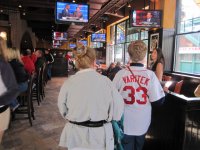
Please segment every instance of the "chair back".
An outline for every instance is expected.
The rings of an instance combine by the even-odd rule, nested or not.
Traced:
[[[163,81],[171,81],[172,79],[172,77],[171,76],[163,75],[162,80]]]
[[[180,94],[181,89],[183,84],[183,80],[180,80],[182,81],[177,82],[175,86],[174,93]]]

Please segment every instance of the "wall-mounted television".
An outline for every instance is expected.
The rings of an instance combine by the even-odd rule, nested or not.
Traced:
[[[56,46],[60,46],[61,44],[62,43],[58,40],[53,40],[53,45]]]
[[[69,44],[69,48],[73,49],[74,48],[76,47],[76,44]]]
[[[65,32],[54,32],[53,35],[54,40],[67,40],[67,33]]]
[[[99,33],[95,33],[91,35],[91,41],[94,42],[106,42],[106,34]]]
[[[87,40],[82,40],[78,42],[82,43],[85,47],[86,46],[88,45]]]
[[[130,14],[130,27],[161,27],[162,15],[162,11],[158,10],[132,10]]]
[[[79,4],[67,2],[56,2],[55,18],[57,23],[68,23],[72,22],[83,23],[87,23],[89,19],[89,5],[85,4]]]

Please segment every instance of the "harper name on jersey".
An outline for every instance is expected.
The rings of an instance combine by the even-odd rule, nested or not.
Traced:
[[[127,83],[134,82],[139,82],[140,84],[148,86],[148,84],[150,80],[149,78],[139,75],[134,75],[136,76],[130,75],[128,76],[122,77],[125,84]]]

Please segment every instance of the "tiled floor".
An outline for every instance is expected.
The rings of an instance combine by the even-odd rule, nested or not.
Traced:
[[[52,80],[48,82],[47,86],[45,88],[45,92],[46,96],[44,100],[42,102],[40,106],[38,106],[36,101],[34,101],[35,115],[36,120],[33,121],[33,126],[31,127],[28,120],[17,120],[12,122],[11,125],[10,129],[5,133],[3,140],[3,146],[5,150],[57,150],[58,148],[58,144],[61,132],[64,126],[65,122],[59,113],[57,105],[57,99],[60,88],[62,84],[66,78],[60,77],[62,78],[52,78]]]

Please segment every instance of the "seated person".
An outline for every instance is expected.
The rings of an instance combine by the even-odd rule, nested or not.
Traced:
[[[21,56],[21,59],[23,62],[25,70],[29,73],[30,76],[34,71],[35,73],[35,66],[31,58],[30,59],[31,54],[31,50],[27,49],[28,50],[25,50]]]
[[[80,7],[77,7],[75,12],[74,12],[73,16],[78,18],[79,19],[83,19],[83,15],[81,11],[80,12]]]
[[[28,81],[27,83],[29,76],[27,72],[26,72],[22,61],[20,55],[20,53],[18,49],[8,49],[8,60],[13,70],[18,84],[19,90],[21,92],[25,92],[27,90],[28,86]],[[11,103],[10,106],[13,111],[19,106],[19,104],[17,100],[18,99],[14,99]]]
[[[67,4],[62,12],[62,17],[70,17],[70,11],[69,13],[70,5]]]

